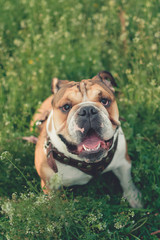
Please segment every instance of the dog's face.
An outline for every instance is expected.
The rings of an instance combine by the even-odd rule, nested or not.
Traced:
[[[83,80],[81,82],[77,82],[61,81],[56,78],[53,79],[52,90],[54,94],[53,103],[53,120],[56,133],[64,144],[67,146],[68,151],[72,153],[77,155],[82,158],[87,162],[96,162],[100,161],[103,157],[107,156],[108,151],[111,147],[113,142],[113,137],[117,127],[120,123],[119,122],[119,114],[117,105],[114,94],[114,90],[112,85],[115,83],[113,78],[111,74],[107,72],[100,72],[98,75],[91,79]]]

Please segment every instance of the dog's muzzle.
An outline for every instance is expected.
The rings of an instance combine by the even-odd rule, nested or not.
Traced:
[[[102,158],[106,156],[112,145],[113,141],[113,136],[115,131],[116,130],[112,129],[112,125],[109,119],[107,114],[104,110],[100,109],[94,104],[88,104],[87,106],[85,105],[80,106],[79,108],[73,115],[70,119],[69,126],[69,131],[70,135],[73,140],[73,141],[76,146],[76,154],[78,155],[85,160],[86,159],[90,161],[88,162],[97,162],[101,160]]]

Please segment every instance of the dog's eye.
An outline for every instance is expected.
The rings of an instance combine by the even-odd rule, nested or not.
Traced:
[[[63,112],[67,112],[71,109],[71,105],[69,104],[65,104],[65,105],[61,107],[61,108]]]
[[[102,98],[100,101],[105,107],[109,107],[111,103],[111,100],[110,100],[106,98]]]

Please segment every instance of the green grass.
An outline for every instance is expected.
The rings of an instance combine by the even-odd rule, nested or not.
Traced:
[[[37,240],[66,239],[94,240],[101,239],[113,239],[117,240],[124,239],[158,239],[158,234],[150,234],[160,229],[160,221],[158,213],[160,206],[160,153],[159,149],[160,135],[159,121],[160,117],[159,107],[160,103],[160,82],[158,78],[160,74],[160,49],[159,45],[160,35],[159,24],[160,12],[159,14],[160,4],[158,0],[125,1],[81,0],[58,0],[24,0],[20,1],[0,0],[0,151],[0,239],[9,239],[13,240],[22,239]],[[122,193],[119,183],[116,178],[110,173],[93,180],[85,186],[64,189],[48,197],[44,196],[40,189],[40,182],[34,167],[34,145],[21,140],[21,136],[30,136],[29,123],[37,107],[50,93],[50,85],[52,77],[77,81],[94,76],[101,70],[106,70],[111,72],[115,78],[118,86],[116,93],[121,117],[127,120],[121,123],[128,142],[128,148],[133,164],[132,173],[135,184],[141,190],[143,195],[144,209],[138,210],[129,208],[128,204],[122,197]],[[125,20],[125,28],[121,23],[120,19]]]

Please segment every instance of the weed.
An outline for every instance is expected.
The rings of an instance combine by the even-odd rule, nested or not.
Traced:
[[[87,240],[96,239],[158,239],[159,230],[160,180],[160,153],[159,149],[160,135],[159,121],[160,117],[159,106],[160,87],[158,78],[160,74],[159,21],[159,1],[139,0],[132,1],[120,0],[99,1],[91,0],[64,1],[48,0],[24,0],[20,1],[2,0],[0,11],[0,116],[0,196],[1,211],[0,230],[2,239],[83,239]],[[145,208],[140,210],[130,209],[127,202],[121,196],[120,185],[115,177],[110,173],[93,180],[87,185],[54,193],[47,197],[42,194],[39,185],[39,178],[34,168],[34,146],[30,143],[24,142],[21,138],[30,134],[29,124],[39,104],[50,95],[50,83],[52,77],[77,81],[94,76],[101,70],[109,70],[115,78],[118,86],[116,90],[120,114],[126,121],[121,123],[128,143],[128,150],[132,160],[132,169],[133,179],[138,188],[142,190],[143,200]]]

